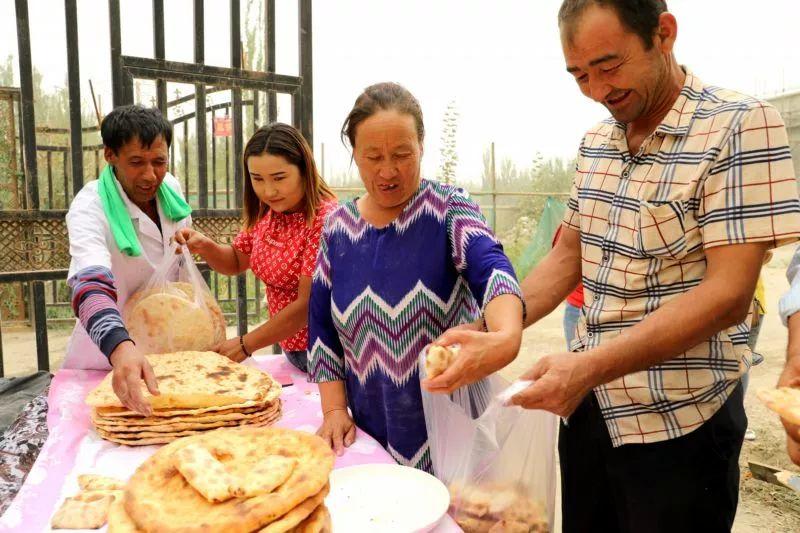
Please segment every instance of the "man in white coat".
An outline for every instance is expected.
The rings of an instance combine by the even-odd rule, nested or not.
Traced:
[[[172,133],[171,125],[158,110],[134,105],[116,108],[103,120],[101,131],[107,164],[99,179],[88,183],[74,198],[66,218],[69,236],[71,260],[67,282],[72,290],[72,306],[79,320],[68,344],[64,368],[107,369],[113,367],[113,389],[126,407],[146,415],[152,414],[150,405],[144,400],[140,383],[142,378],[151,394],[158,394],[157,383],[151,367],[128,334],[120,313],[127,299],[147,281],[166,254],[170,253],[170,238],[178,230],[191,224],[190,208],[183,198],[179,181],[167,171]]]

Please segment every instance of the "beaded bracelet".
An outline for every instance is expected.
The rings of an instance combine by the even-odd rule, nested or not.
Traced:
[[[243,335],[242,334],[239,338],[240,345],[242,352],[247,356],[245,357],[250,357],[251,355],[252,354],[248,352],[245,346],[243,339]]]

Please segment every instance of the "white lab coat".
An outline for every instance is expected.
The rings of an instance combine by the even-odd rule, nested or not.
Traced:
[[[170,253],[171,247],[169,241],[177,230],[191,225],[191,216],[175,223],[166,216],[157,200],[162,232],[157,226],[140,208],[130,201],[118,181],[114,179],[118,190],[129,212],[143,252],[139,257],[130,257],[119,251],[104,212],[98,190],[98,181],[93,181],[85,185],[72,202],[66,218],[69,237],[71,259],[68,278],[90,266],[102,266],[110,269],[114,276],[117,292],[117,305],[121,311],[129,296],[146,283],[166,253]],[[63,368],[96,369],[111,369],[110,364],[78,320],[67,346]],[[182,194],[180,182],[169,173],[165,177],[165,182]]]

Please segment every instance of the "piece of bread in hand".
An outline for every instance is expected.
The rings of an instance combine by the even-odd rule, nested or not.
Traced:
[[[427,378],[432,379],[444,373],[455,360],[458,356],[460,348],[458,345],[446,346],[433,345],[429,347],[424,364]]]

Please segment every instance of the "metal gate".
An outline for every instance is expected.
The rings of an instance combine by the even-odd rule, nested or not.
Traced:
[[[134,57],[121,54],[120,0],[109,0],[109,19],[113,105],[134,103],[136,83],[150,79],[155,82],[155,103],[174,125],[171,172],[184,182],[186,195],[192,207],[195,228],[228,243],[240,228],[240,210],[242,203],[243,172],[240,163],[246,130],[277,120],[278,94],[290,95],[292,120],[313,147],[312,26],[311,0],[298,0],[299,76],[276,74],[275,47],[275,0],[265,0],[265,35],[266,67],[264,71],[242,70],[240,0],[229,0],[230,16],[231,68],[206,65],[204,47],[206,19],[203,0],[193,1],[194,43],[194,63],[165,60],[164,0],[152,0],[153,14],[154,57]],[[54,209],[53,190],[61,184],[52,179],[53,158],[63,166],[63,197],[65,206],[92,176],[85,176],[84,155],[94,155],[97,173],[102,165],[97,146],[83,146],[83,134],[97,129],[81,124],[80,68],[78,50],[78,21],[76,0],[64,0],[70,119],[67,147],[37,145],[34,116],[33,81],[28,0],[15,0],[20,78],[19,90],[7,90],[2,94],[19,113],[18,136],[22,162],[17,190],[20,195],[17,209],[0,210],[0,284],[18,284],[35,331],[37,368],[49,369],[47,325],[46,283],[65,279],[70,261],[65,219],[66,209]],[[236,317],[239,333],[247,332],[248,302],[259,308],[259,298],[247,300],[248,277],[243,274],[222,284],[218,275],[204,272],[221,301],[236,301]],[[230,116],[232,131],[221,147],[213,128],[219,114]],[[191,94],[168,100],[168,83],[184,84],[192,88]],[[37,155],[46,152],[46,191],[41,191]],[[0,377],[3,373],[2,331],[0,327]],[[54,284],[50,305],[69,305],[58,301]],[[182,145],[181,167],[176,168],[176,151]],[[227,286],[227,298],[219,292],[221,284]],[[251,118],[245,125],[245,113]]]

